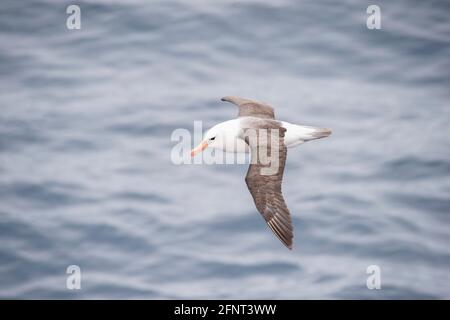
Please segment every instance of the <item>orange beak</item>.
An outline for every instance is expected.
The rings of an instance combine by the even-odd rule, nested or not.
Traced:
[[[191,150],[191,157],[193,157],[197,154],[201,152],[208,147],[208,143],[204,141],[202,141],[197,147]]]

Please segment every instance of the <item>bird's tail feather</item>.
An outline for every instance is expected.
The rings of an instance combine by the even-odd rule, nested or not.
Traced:
[[[302,140],[306,141],[323,138],[327,137],[331,134],[331,130],[328,128],[324,128],[305,126],[298,126],[298,133]]]
[[[327,137],[330,135],[331,135],[331,130],[328,128],[314,128],[314,129],[311,134],[313,138],[314,139],[318,139],[322,138]]]

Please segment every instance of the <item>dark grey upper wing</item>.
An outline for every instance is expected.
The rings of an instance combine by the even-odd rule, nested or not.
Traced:
[[[233,103],[239,107],[239,112],[238,117],[243,117],[248,116],[267,119],[275,119],[273,107],[263,103],[242,98],[238,97],[228,96],[223,98],[220,100]]]
[[[262,215],[273,232],[289,249],[292,249],[293,229],[290,214],[283,197],[281,187],[287,153],[287,149],[284,143],[284,135],[285,129],[280,126],[278,122],[271,120],[261,120],[256,121],[258,128],[265,128],[269,131],[274,128],[278,129],[279,134],[277,146],[274,145],[273,141],[268,136],[266,144],[256,143],[246,139],[251,149],[252,155],[252,163],[249,167],[245,180],[258,210]],[[274,164],[269,164],[260,161],[260,152],[265,152],[270,153],[274,147],[278,147],[278,170],[274,171],[274,174],[266,175],[262,174],[262,169]],[[259,133],[259,137],[264,134],[270,134],[265,132]],[[255,129],[253,127],[245,130]],[[255,157],[257,157],[257,161],[254,161]]]

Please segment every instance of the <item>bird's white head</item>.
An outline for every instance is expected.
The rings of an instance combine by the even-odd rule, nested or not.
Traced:
[[[238,119],[234,119],[217,124],[207,131],[202,142],[195,148],[191,152],[191,156],[194,156],[208,147],[219,149],[226,151],[236,151],[236,146],[237,140],[240,140],[241,132]]]

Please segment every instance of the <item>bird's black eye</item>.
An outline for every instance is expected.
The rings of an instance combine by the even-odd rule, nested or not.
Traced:
[[[215,140],[216,137],[212,137],[212,138],[209,139],[211,140]]]

